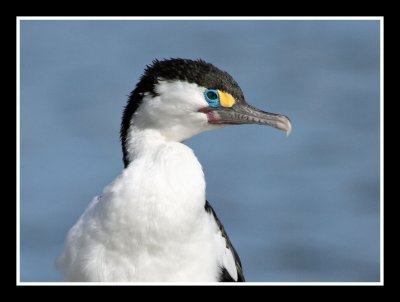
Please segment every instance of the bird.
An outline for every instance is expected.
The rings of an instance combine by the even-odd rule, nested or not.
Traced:
[[[211,205],[206,199],[206,183],[202,167],[192,149],[182,142],[202,132],[223,128],[229,125],[254,124],[271,126],[289,134],[292,127],[288,117],[259,110],[247,103],[239,85],[230,74],[201,59],[169,58],[152,61],[145,69],[134,89],[130,94],[123,112],[120,131],[124,167],[120,175],[103,190],[102,194],[94,198],[81,216],[68,232],[63,249],[57,260],[57,265],[65,281],[76,282],[245,282],[241,261],[224,228]]]

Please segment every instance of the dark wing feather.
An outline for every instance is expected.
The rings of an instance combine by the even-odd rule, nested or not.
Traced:
[[[223,226],[217,216],[214,210],[211,206],[209,202],[206,200],[205,206],[205,210],[209,213],[212,214],[220,230],[222,235],[225,239],[226,245],[227,248],[231,250],[235,261],[238,278],[237,282],[245,282],[245,280],[240,259],[229,238]],[[225,267],[221,267],[221,273],[219,277],[219,282],[235,282],[235,280],[234,280]]]

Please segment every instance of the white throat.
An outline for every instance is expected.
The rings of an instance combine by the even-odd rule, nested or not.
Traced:
[[[131,126],[129,130],[125,145],[128,155],[129,163],[140,157],[145,156],[149,156],[156,150],[168,143],[168,139],[157,130],[153,129],[141,129],[136,126]]]
[[[135,200],[143,200],[143,203],[153,203],[151,207],[164,207],[169,208],[163,212],[159,212],[160,215],[171,216],[171,221],[180,223],[176,216],[176,211],[180,212],[184,215],[184,219],[188,221],[193,218],[190,214],[197,215],[199,211],[204,212],[205,194],[205,180],[201,165],[192,150],[184,144],[175,141],[171,141],[156,129],[142,129],[132,126],[129,133],[127,141],[127,147],[130,163],[124,172],[132,181],[139,174],[141,178],[140,188],[141,194],[136,193]],[[130,185],[129,188],[133,188],[136,186]]]

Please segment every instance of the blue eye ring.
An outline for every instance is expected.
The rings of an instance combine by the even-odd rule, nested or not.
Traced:
[[[206,91],[205,89],[204,95],[206,100],[209,104],[210,107],[215,108],[221,107],[220,106],[219,94],[217,90],[213,89],[207,89]]]

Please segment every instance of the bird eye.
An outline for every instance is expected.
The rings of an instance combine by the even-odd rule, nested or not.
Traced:
[[[219,95],[217,90],[209,89],[205,91],[205,98],[207,102],[208,102],[210,107],[214,108],[218,108],[220,105],[219,99]]]

